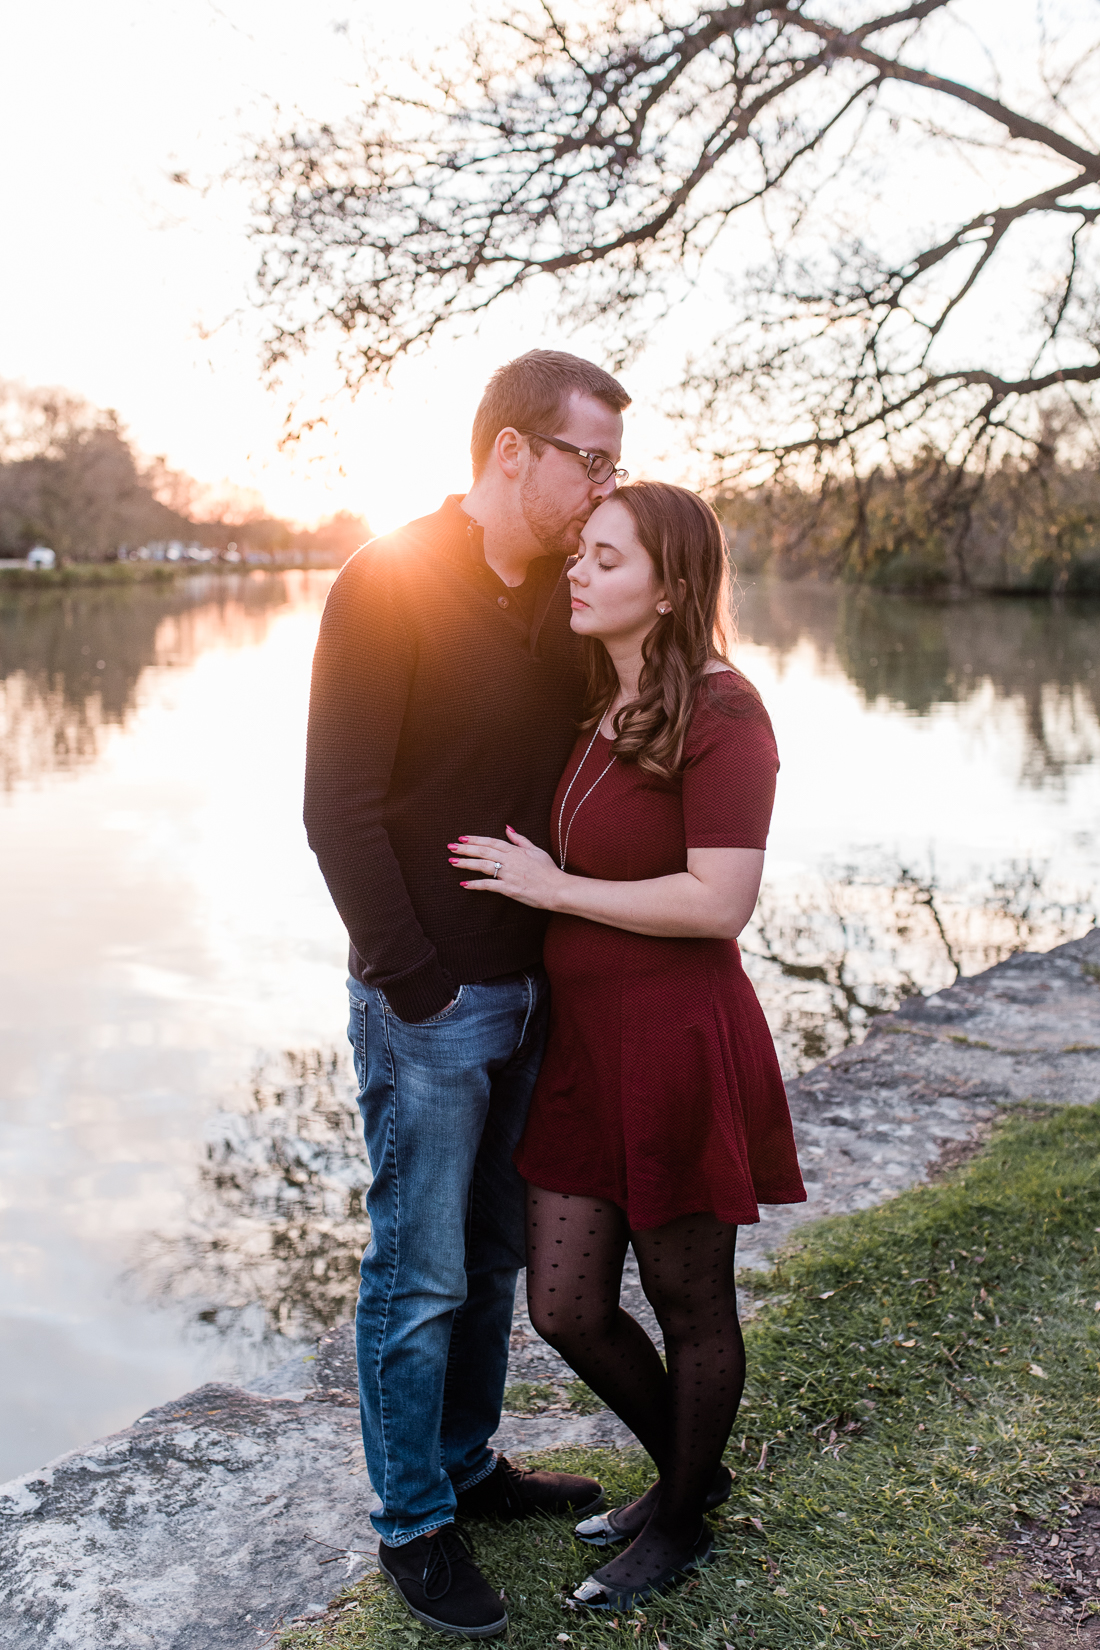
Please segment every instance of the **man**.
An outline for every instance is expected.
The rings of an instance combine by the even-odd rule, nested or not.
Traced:
[[[576,735],[582,691],[564,568],[590,512],[614,491],[627,395],[611,376],[571,354],[534,350],[496,371],[476,412],[472,436],[473,486],[434,513],[369,544],[347,563],[329,594],[315,657],[309,721],[305,816],[308,836],[350,937],[351,1036],[373,1181],[368,1197],[372,1241],[363,1259],[356,1328],[364,1448],[379,1509],[380,1566],[414,1614],[437,1629],[468,1637],[488,1637],[508,1626],[499,1595],[480,1574],[454,1524],[455,1517],[589,1511],[603,1502],[599,1484],[573,1475],[519,1471],[487,1446],[500,1418],[517,1271],[524,1261],[524,1189],[511,1162],[542,1056],[548,998],[540,961],[545,915],[511,901],[469,896],[448,863],[447,844],[463,832],[501,835],[508,824],[548,848],[551,800]]]

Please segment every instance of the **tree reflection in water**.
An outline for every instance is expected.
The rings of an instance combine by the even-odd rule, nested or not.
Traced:
[[[862,1040],[873,1017],[894,1009],[906,996],[942,990],[961,975],[977,973],[1021,949],[1045,950],[1087,932],[1099,919],[1096,890],[1065,898],[1046,888],[1046,868],[1014,861],[985,879],[945,886],[937,878],[870,849],[857,864],[828,865],[819,879],[798,887],[765,885],[756,913],[741,940],[742,956],[768,1017],[786,1073],[802,1072],[839,1049]]]
[[[348,1056],[332,1051],[288,1051],[262,1065],[253,1075],[248,1099],[236,1109],[221,1111],[211,1120],[185,1231],[153,1238],[130,1277],[163,1302],[186,1306],[196,1326],[258,1349],[281,1341],[299,1343],[353,1314],[360,1257],[370,1234],[363,1201],[370,1178]]]
[[[769,649],[782,661],[801,645],[811,648],[823,672],[842,671],[867,706],[886,705],[923,719],[944,705],[973,705],[983,716],[1000,703],[1016,710],[1025,742],[1020,782],[1029,789],[1061,788],[1070,770],[1100,760],[1100,604],[1093,600],[1059,601],[1002,597],[948,601],[896,595],[837,583],[763,581],[741,591],[737,628],[746,642]]]
[[[149,667],[187,667],[212,646],[243,647],[261,642],[276,612],[290,604],[322,606],[332,574],[289,572],[281,575],[261,572],[183,576],[169,586],[93,587],[89,589],[0,592],[0,789],[8,791],[53,773],[77,770],[97,760],[107,729],[125,725],[138,703],[140,678]]]
[[[370,1179],[348,1057],[342,1052],[297,1051],[269,1060],[254,1073],[247,1101],[212,1118],[185,1231],[154,1238],[131,1278],[163,1302],[185,1307],[197,1332],[231,1340],[238,1363],[269,1361],[275,1349],[301,1343],[353,1315],[359,1259],[370,1234],[363,1199]],[[838,866],[814,888],[767,890],[743,946],[745,962],[763,1002],[787,1073],[801,1071],[838,1049],[861,1040],[872,1018],[914,993],[935,990],[1023,948],[1045,948],[1086,931],[1098,916],[1089,900],[1060,902],[1045,892],[1041,870],[1013,864],[983,887],[946,887],[904,865],[868,859],[857,866]]]

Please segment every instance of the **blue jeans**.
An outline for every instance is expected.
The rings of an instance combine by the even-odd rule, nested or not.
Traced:
[[[367,1468],[382,1506],[371,1518],[385,1543],[398,1546],[453,1521],[456,1494],[488,1476],[496,1462],[487,1442],[499,1425],[518,1269],[524,1264],[524,1183],[510,1160],[523,1130],[545,1043],[549,997],[545,977],[540,970],[498,982],[463,985],[454,1004],[425,1023],[409,1024],[395,1016],[380,991],[350,979],[352,1042],[367,1149],[374,1177],[366,1198],[372,1238],[362,1261],[356,1323],[361,1419]]]

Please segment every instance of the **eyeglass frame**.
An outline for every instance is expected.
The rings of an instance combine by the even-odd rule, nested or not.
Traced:
[[[518,433],[545,441],[559,450],[573,454],[587,460],[587,477],[598,485],[603,485],[614,477],[618,481],[626,481],[629,477],[629,472],[625,469],[614,465],[607,454],[587,451],[580,448],[562,439],[544,433],[516,427]],[[592,475],[592,468],[600,462],[613,465],[609,474],[599,481]]]

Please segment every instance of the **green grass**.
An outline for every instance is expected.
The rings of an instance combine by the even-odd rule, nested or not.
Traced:
[[[532,1415],[546,1410],[552,1406],[564,1406],[577,1413],[590,1414],[605,1409],[604,1404],[582,1380],[572,1380],[559,1386],[548,1383],[517,1382],[507,1387],[504,1393],[504,1408],[506,1412],[525,1415]]]
[[[997,1608],[1006,1586],[992,1550],[1017,1516],[1046,1517],[1066,1510],[1100,1454],[1100,1107],[1062,1109],[1036,1120],[1008,1119],[982,1154],[938,1184],[915,1189],[872,1211],[819,1223],[766,1283],[774,1303],[748,1328],[749,1384],[727,1458],[736,1473],[733,1498],[715,1522],[720,1558],[698,1581],[616,1622],[568,1614],[561,1599],[600,1559],[573,1539],[568,1521],[471,1528],[483,1569],[506,1594],[511,1623],[507,1642],[526,1650],[601,1650],[626,1644],[672,1650],[801,1650],[829,1646],[984,1646],[1017,1642],[1013,1621]],[[379,1650],[445,1642],[414,1622],[372,1576],[346,1594],[328,1622],[284,1635],[285,1650]],[[648,1479],[646,1459],[609,1452],[562,1451],[551,1460],[600,1475],[614,1501],[638,1492]]]
[[[142,583],[170,583],[184,572],[194,571],[197,564],[137,562],[74,563],[52,568],[0,568],[0,591],[16,589],[47,589]]]

